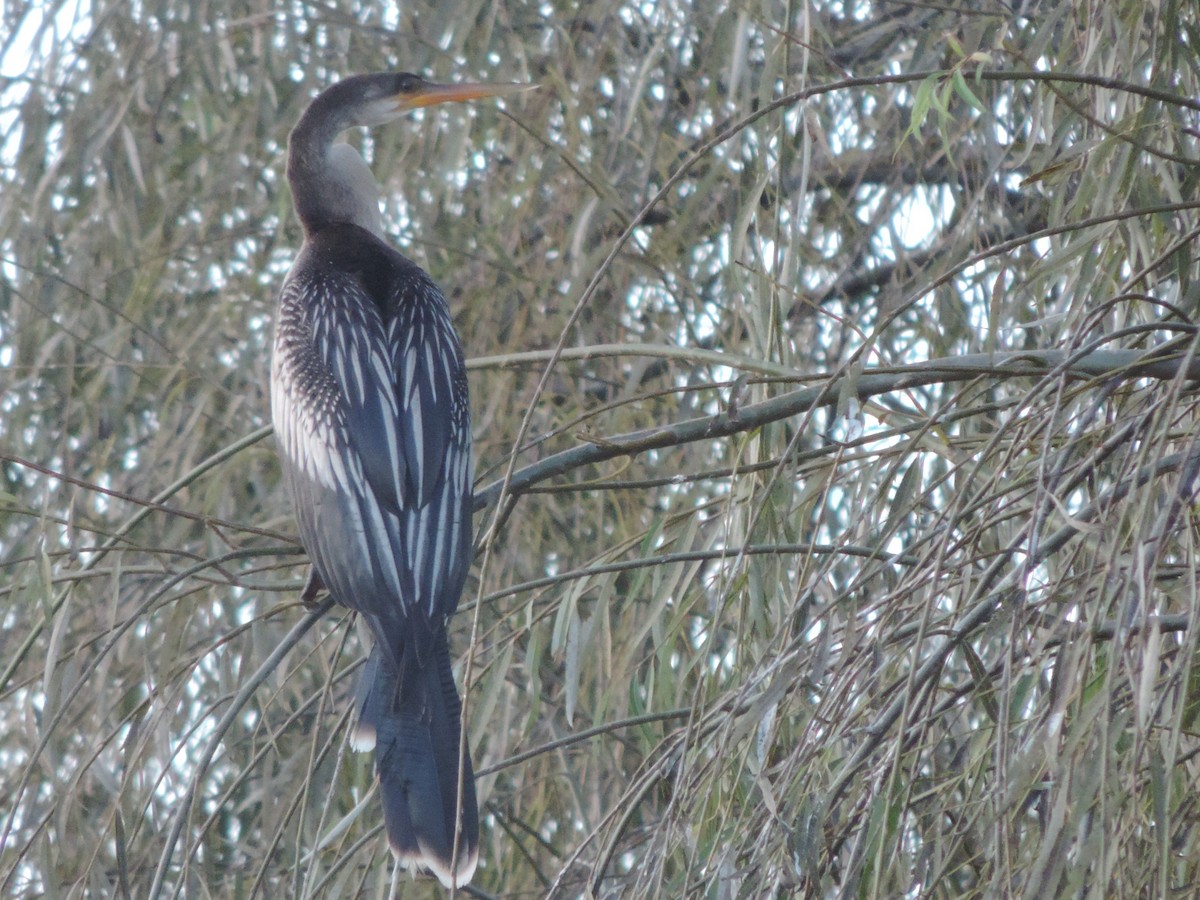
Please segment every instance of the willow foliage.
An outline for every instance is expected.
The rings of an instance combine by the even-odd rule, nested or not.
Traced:
[[[385,190],[387,231],[446,288],[470,359],[478,467],[478,561],[451,633],[483,808],[482,864],[470,891],[487,896],[1164,896],[1200,881],[1197,514],[1200,275],[1200,22],[1194,2],[953,2],[414,3],[383,14],[371,3],[49,2],[4,4],[0,40],[0,610],[0,894],[19,897],[386,897],[394,882],[368,757],[347,750],[347,715],[365,636],[342,611],[319,617],[297,603],[305,572],[268,428],[267,361],[275,292],[301,239],[282,172],[287,131],[316,90],[350,72],[404,68],[442,79],[537,81],[541,89],[506,103],[440,110],[350,139],[363,148]],[[405,896],[438,894],[405,878]]]

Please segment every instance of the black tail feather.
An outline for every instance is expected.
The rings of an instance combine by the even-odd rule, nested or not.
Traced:
[[[461,704],[453,679],[448,647],[444,631],[422,659],[414,652],[405,653],[400,678],[377,644],[364,671],[359,696],[360,720],[352,743],[359,749],[375,748],[376,771],[380,779],[386,829],[393,853],[402,865],[430,870],[446,886],[467,884],[474,872],[478,855],[478,816],[474,777],[469,755],[463,758],[462,826],[458,841],[457,865],[453,866],[461,725]]]

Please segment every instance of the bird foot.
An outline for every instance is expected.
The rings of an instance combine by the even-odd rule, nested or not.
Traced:
[[[309,612],[318,606],[318,596],[327,590],[323,582],[314,569],[310,569],[307,581],[300,594],[300,601]]]

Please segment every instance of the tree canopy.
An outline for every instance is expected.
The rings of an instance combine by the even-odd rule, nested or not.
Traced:
[[[395,885],[369,758],[347,746],[351,694],[369,639],[345,611],[308,611],[298,602],[306,571],[269,430],[268,360],[276,292],[301,239],[283,172],[287,133],[315,92],[348,73],[403,69],[441,80],[533,81],[540,89],[505,101],[429,110],[388,127],[352,134],[384,188],[385,231],[445,289],[469,358],[477,463],[477,561],[450,633],[483,812],[480,867],[469,893],[481,896],[1167,896],[1200,881],[1200,722],[1197,318],[1200,314],[1200,16],[1193,1],[1085,0],[499,3],[226,2],[41,0],[6,4],[0,16],[0,797],[0,895],[22,897],[379,897]],[[441,895],[426,879],[404,895]]]

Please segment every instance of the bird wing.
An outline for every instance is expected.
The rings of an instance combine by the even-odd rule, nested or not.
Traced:
[[[398,410],[406,426],[400,436],[407,469],[407,487],[420,507],[434,501],[443,478],[454,476],[447,469],[450,455],[463,452],[470,454],[469,413],[465,405],[466,380],[461,348],[450,321],[445,301],[436,285],[418,270],[395,285],[387,329],[386,343],[396,378]]]
[[[341,389],[345,415],[342,437],[347,449],[357,456],[365,482],[357,504],[378,507],[364,518],[385,522],[392,553],[372,552],[377,566],[395,565],[398,573],[376,573],[376,583],[387,583],[397,574],[406,586],[410,574],[414,598],[401,597],[407,610],[416,599],[432,621],[450,615],[456,606],[470,561],[471,439],[466,377],[461,350],[440,291],[425,274],[414,266],[369,289],[351,273],[340,273],[324,285],[324,301],[311,307],[313,344],[319,358]]]
[[[424,272],[414,266],[394,287],[386,341],[396,376],[397,406],[403,427],[399,429],[407,473],[407,489],[410,500],[402,516],[408,560],[412,561],[417,595],[427,599],[430,615],[450,615],[455,609],[470,565],[471,545],[472,443],[467,376],[460,343],[450,320],[447,304],[439,289]]]
[[[346,449],[356,454],[374,499],[390,512],[398,513],[407,506],[412,493],[407,453],[399,432],[402,422],[398,409],[396,377],[387,341],[387,330],[379,307],[356,278],[346,273],[325,277],[319,301],[310,308],[313,347],[324,369],[330,373],[340,391],[345,418],[341,430]]]

